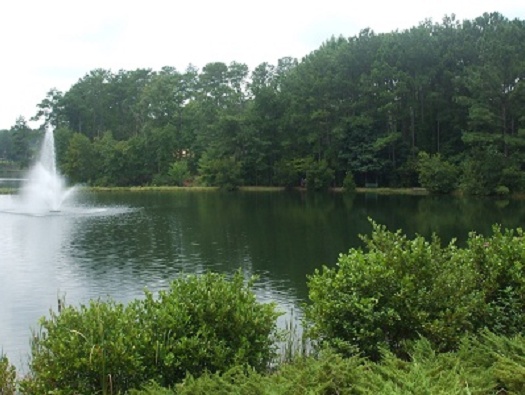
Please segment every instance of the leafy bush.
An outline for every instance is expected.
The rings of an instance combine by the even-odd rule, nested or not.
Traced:
[[[14,367],[10,363],[7,357],[0,352],[0,394],[5,395],[14,395],[16,392],[16,371]]]
[[[241,273],[237,272],[229,282],[223,275],[209,273],[201,276],[189,276],[175,280],[167,291],[161,291],[155,300],[150,292],[141,304],[143,315],[141,330],[148,339],[143,355],[146,366],[155,369],[147,376],[157,379],[161,385],[171,385],[183,379],[187,372],[194,375],[199,375],[206,371],[212,372],[223,371],[234,366],[245,364],[259,370],[265,369],[273,358],[275,353],[272,336],[276,328],[276,320],[279,315],[275,310],[275,304],[260,304],[251,290],[253,280],[245,284]]]
[[[305,394],[399,395],[412,394],[473,394],[480,395],[502,393],[522,393],[525,378],[519,368],[523,369],[524,344],[522,339],[513,339],[487,334],[481,338],[465,338],[458,353],[437,353],[427,339],[420,339],[409,345],[409,360],[401,359],[389,352],[384,352],[382,360],[377,363],[356,357],[346,358],[325,350],[317,357],[300,358],[280,366],[268,374],[264,374],[242,367],[235,367],[224,373],[206,374],[199,377],[189,376],[171,391],[156,384],[150,384],[140,391],[132,391],[132,395],[207,394],[241,395],[274,394],[300,395]]]
[[[494,393],[503,394],[520,394],[524,393],[525,387],[525,338],[522,334],[512,337],[500,336],[488,331],[483,331],[480,336],[466,338],[462,343],[460,348],[457,353],[458,359],[462,361],[464,368],[472,372],[472,377],[479,377],[486,376],[489,372],[493,385]]]
[[[386,395],[425,394],[492,394],[497,385],[496,381],[491,373],[490,369],[475,369],[454,353],[437,353],[432,347],[430,342],[423,338],[410,346],[410,361],[400,359],[390,352],[385,352],[381,362],[374,364],[368,364],[367,374],[360,380],[357,386],[357,393],[371,395],[382,394]]]
[[[146,379],[139,345],[147,341],[140,326],[136,308],[113,302],[92,301],[87,305],[82,305],[77,308],[70,306],[64,307],[59,314],[51,312],[50,317],[44,317],[40,319],[41,332],[33,338],[30,366],[31,378],[21,384],[25,392],[39,394],[61,389],[63,394],[91,394],[101,392],[108,393],[110,389],[114,393],[138,386]]]
[[[356,185],[355,180],[353,175],[350,171],[348,172],[347,172],[343,181],[343,188],[346,193],[351,193],[355,192],[356,188]]]
[[[461,178],[461,189],[466,193],[472,195],[489,195],[493,194],[497,186],[501,184],[503,172],[508,160],[503,154],[493,147],[483,149],[477,149],[472,151],[471,156],[466,159],[463,163],[463,170]]]
[[[161,186],[174,185],[172,178],[167,174],[159,173],[158,173],[152,176],[151,183],[154,186]]]
[[[131,395],[167,395],[171,393],[194,395],[220,394],[229,395],[236,394],[245,395],[285,394],[292,395],[315,394],[355,394],[354,384],[362,377],[367,377],[362,361],[357,358],[346,359],[332,353],[324,353],[318,358],[299,358],[291,363],[284,364],[271,374],[265,374],[240,366],[235,367],[225,372],[218,372],[214,374],[206,373],[199,377],[189,376],[171,392],[155,384],[151,384],[140,391],[133,391]]]
[[[510,194],[510,192],[509,188],[503,185],[500,185],[496,187],[494,191],[494,194],[500,196],[506,196]]]
[[[312,161],[310,165],[307,170],[306,175],[307,188],[310,190],[314,190],[318,191],[328,189],[334,179],[334,171],[330,168],[325,160],[323,160],[316,162]]]
[[[525,279],[523,275],[525,267],[525,243],[523,230],[519,228],[515,230],[503,230],[495,224],[492,236],[488,237],[474,233],[470,234],[467,243],[465,262],[471,263],[477,275],[477,286],[482,289],[485,307],[484,314],[476,325],[481,328],[486,327],[493,332],[510,336],[523,332],[525,327]]]
[[[291,188],[299,184],[300,177],[292,161],[279,160],[274,167],[274,180],[277,185],[282,186],[287,188]]]
[[[172,183],[177,186],[183,186],[185,181],[190,177],[190,174],[187,161],[183,160],[177,161],[172,163],[168,172],[170,178]]]
[[[406,355],[406,341],[425,336],[439,352],[456,349],[463,334],[476,332],[486,327],[499,334],[511,335],[521,332],[525,326],[525,280],[522,275],[525,262],[525,246],[522,230],[501,232],[496,226],[492,237],[486,238],[471,232],[467,248],[460,249],[452,242],[443,248],[435,234],[429,242],[419,235],[411,240],[399,232],[388,232],[385,227],[374,224],[371,238],[363,237],[367,250],[353,249],[347,254],[341,254],[336,268],[324,268],[308,278],[309,293],[312,304],[306,308],[306,315],[311,324],[310,335],[345,355],[362,354],[376,361],[381,357],[380,349],[384,348],[398,355]]]
[[[62,394],[116,393],[139,387],[152,379],[165,386],[171,386],[183,379],[186,374],[200,375],[204,372],[225,371],[236,365],[246,365],[258,370],[266,368],[274,353],[272,336],[278,315],[273,304],[260,304],[251,290],[252,282],[245,283],[242,273],[237,272],[230,281],[225,276],[211,273],[200,276],[189,276],[175,280],[167,291],[160,292],[157,300],[147,291],[144,300],[138,300],[126,306],[112,301],[105,302],[93,301],[78,308],[67,306],[58,314],[52,312],[50,318],[41,318],[41,332],[33,341],[30,368],[31,376],[21,384],[27,393],[47,393],[60,389]]]
[[[233,157],[216,157],[214,153],[204,153],[198,164],[200,177],[204,184],[208,186],[216,186],[226,190],[236,190],[242,183],[242,164]]]
[[[299,185],[304,186],[303,183],[306,179],[308,170],[314,165],[314,161],[309,157],[304,158],[297,158],[290,160],[281,160],[276,163],[274,168],[275,170],[275,180],[278,185],[288,188]]]
[[[503,170],[501,175],[500,184],[506,186],[513,192],[520,192],[525,190],[525,172],[521,171],[519,167],[515,165],[511,165]]]
[[[420,185],[433,193],[448,193],[455,189],[459,173],[457,167],[441,158],[440,154],[430,155],[425,152],[420,152],[418,158],[418,163],[417,167],[418,173],[418,177]]]

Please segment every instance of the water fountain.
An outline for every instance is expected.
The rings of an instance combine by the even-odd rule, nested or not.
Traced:
[[[31,214],[39,214],[56,213],[61,211],[65,203],[71,203],[74,194],[76,190],[76,187],[66,188],[64,178],[57,172],[53,128],[51,126],[47,126],[38,161],[29,171],[21,188],[19,195],[11,199],[11,206],[6,210],[5,206],[3,211],[7,211]]]

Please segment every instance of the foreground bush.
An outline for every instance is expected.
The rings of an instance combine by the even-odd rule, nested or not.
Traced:
[[[274,333],[278,316],[274,304],[260,304],[251,290],[252,282],[245,284],[242,274],[238,272],[229,282],[220,274],[208,274],[201,276],[191,276],[175,280],[169,290],[160,292],[156,300],[151,293],[146,293],[146,298],[140,305],[141,318],[140,325],[148,338],[141,343],[147,346],[143,353],[145,366],[153,368],[147,376],[155,379],[163,385],[171,385],[182,380],[187,373],[199,375],[206,371],[210,372],[223,371],[238,365],[246,365],[258,370],[265,370],[275,356]]]
[[[371,237],[363,237],[367,250],[353,249],[347,254],[341,254],[336,268],[324,268],[309,278],[309,293],[312,303],[306,310],[306,316],[311,324],[310,335],[326,345],[345,355],[359,354],[378,361],[382,348],[401,356],[406,353],[405,342],[425,336],[438,351],[448,351],[456,349],[462,336],[486,328],[500,334],[512,335],[521,332],[525,326],[525,280],[523,274],[525,259],[525,246],[522,230],[501,232],[496,226],[492,238],[470,233],[467,248],[458,248],[453,241],[443,247],[435,234],[430,241],[420,236],[410,239],[398,232],[388,232],[384,226],[374,225]]]
[[[346,359],[332,353],[327,353],[318,358],[299,358],[291,363],[284,364],[271,374],[265,374],[239,366],[223,373],[205,374],[199,377],[189,376],[172,391],[170,391],[155,384],[148,385],[142,391],[133,391],[131,395],[166,395],[170,394],[187,395],[206,395],[210,394],[225,395],[261,395],[270,394],[275,395],[282,394],[292,395],[315,394],[355,394],[355,385],[366,372],[363,361],[357,358]]]
[[[7,357],[0,352],[0,394],[5,395],[14,395],[16,391],[16,371],[14,367],[10,363]]]
[[[144,340],[142,329],[137,323],[138,319],[137,311],[131,306],[127,306],[114,302],[91,301],[88,305],[82,305],[78,308],[70,306],[64,307],[59,314],[51,312],[50,317],[45,317],[40,320],[41,332],[33,338],[31,354],[30,369],[31,376],[21,384],[26,393],[41,394],[60,389],[65,394],[86,394],[116,392],[139,386],[146,378],[140,352],[141,344]]]
[[[275,328],[277,315],[274,305],[258,303],[251,289],[252,283],[245,283],[242,275],[239,271],[230,281],[218,274],[193,275],[175,280],[167,291],[161,291],[156,299],[148,291],[144,300],[136,301],[125,306],[119,303],[95,301],[77,308],[70,306],[63,308],[60,314],[51,313],[50,317],[40,319],[41,333],[34,338],[30,366],[31,375],[22,383],[25,393],[41,394],[59,390],[61,394],[119,393],[139,387],[152,379],[166,386],[171,386],[183,379],[186,374],[200,375],[204,372],[225,371],[236,365],[245,365],[257,370],[265,369],[274,355],[272,334]]]
[[[408,345],[409,359],[401,359],[386,350],[380,362],[375,363],[359,357],[344,358],[331,352],[322,352],[319,357],[300,358],[278,367],[274,372],[264,374],[240,367],[236,367],[224,373],[205,374],[200,377],[189,376],[171,391],[156,384],[147,385],[143,390],[132,391],[132,395],[167,395],[171,394],[188,395],[212,394],[263,395],[342,394],[363,395],[404,395],[453,394],[472,395],[523,394],[525,387],[525,342],[523,337],[519,336],[511,338],[484,332],[480,337],[465,336],[462,340],[458,351],[450,353],[438,353],[427,339],[420,339]]]

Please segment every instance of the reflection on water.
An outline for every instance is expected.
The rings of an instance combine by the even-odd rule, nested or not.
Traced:
[[[525,218],[525,203],[521,201],[495,201],[488,199],[461,199],[445,197],[359,195],[355,196],[289,193],[242,193],[224,194],[215,192],[131,193],[92,193],[85,205],[63,212],[36,216],[10,213],[0,210],[0,346],[20,368],[29,350],[30,328],[36,328],[38,319],[56,306],[57,297],[65,294],[68,304],[87,303],[90,298],[105,298],[109,296],[122,302],[143,296],[144,287],[154,291],[167,287],[170,281],[181,273],[196,273],[212,270],[229,274],[241,267],[247,275],[257,274],[256,292],[261,301],[276,301],[287,314],[280,319],[280,325],[291,318],[292,309],[296,318],[300,317],[301,306],[307,299],[306,277],[324,264],[334,265],[339,253],[361,244],[358,234],[370,232],[369,217],[393,229],[401,228],[410,235],[417,233],[427,236],[436,231],[446,243],[455,236],[464,241],[468,231],[473,230],[488,234],[493,222],[510,227],[522,226]],[[0,206],[6,208],[10,196],[0,196]]]

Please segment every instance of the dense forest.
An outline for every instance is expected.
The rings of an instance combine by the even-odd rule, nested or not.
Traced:
[[[428,20],[411,29],[378,34],[367,28],[351,38],[333,37],[301,60],[287,57],[278,60],[277,65],[262,63],[251,72],[246,64],[211,62],[200,70],[190,65],[184,72],[165,66],[159,71],[145,69],[112,71],[101,69],[92,70],[64,93],[52,88],[39,105],[34,120],[54,126],[59,166],[70,182],[94,185],[216,185],[231,188],[241,185],[269,185],[294,186],[304,182],[314,189],[342,185],[347,175],[359,186],[369,184],[404,187],[423,186],[435,192],[446,192],[458,188],[473,194],[505,193],[525,190],[525,21],[508,19],[498,13],[490,13],[471,20],[460,21],[448,15],[439,23]],[[22,117],[11,129],[0,132],[0,163],[28,166],[41,131],[31,130]]]

